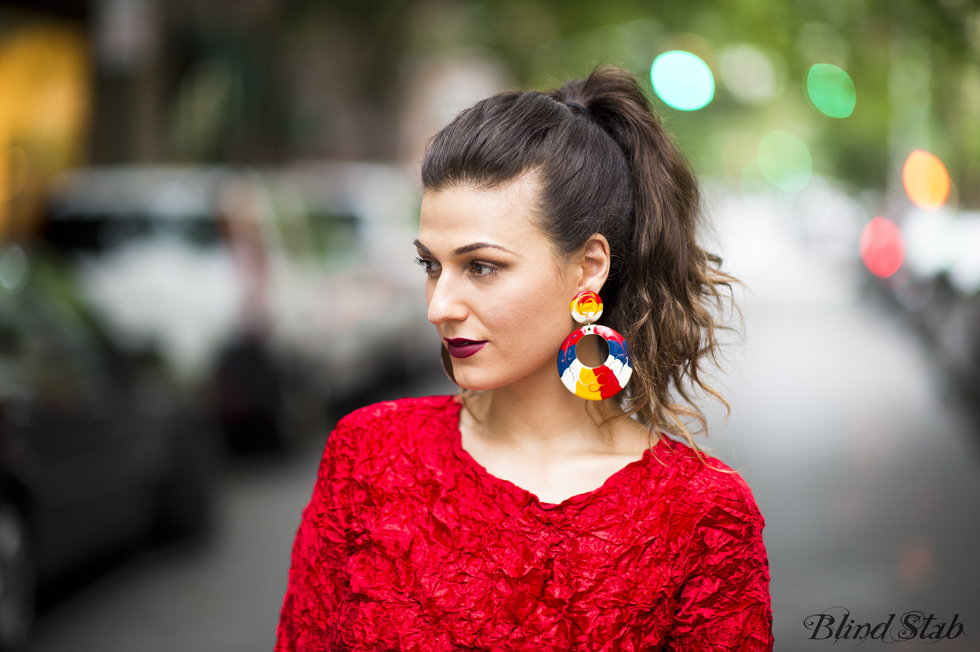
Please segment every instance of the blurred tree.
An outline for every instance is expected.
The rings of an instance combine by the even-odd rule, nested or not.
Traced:
[[[164,3],[165,127],[170,157],[220,161],[276,161],[299,156],[385,160],[397,158],[399,118],[414,80],[408,62],[419,56],[459,57],[475,54],[498,58],[517,85],[544,89],[589,72],[598,63],[618,64],[636,73],[663,114],[667,125],[701,170],[737,179],[765,134],[773,130],[789,131],[803,140],[812,152],[814,171],[869,188],[894,188],[903,158],[915,147],[932,151],[948,165],[962,205],[980,208],[980,0],[704,0],[652,4],[635,0],[610,0],[600,3],[571,0],[366,0],[357,3],[315,0],[169,0]],[[708,63],[718,83],[715,98],[706,108],[691,112],[675,111],[655,98],[649,80],[649,68],[656,55],[671,49],[688,49]],[[843,67],[855,84],[857,103],[848,118],[830,118],[809,105],[805,87],[808,71],[815,62]]]
[[[703,111],[678,112],[657,101],[670,127],[703,171],[721,172],[724,134],[752,133],[757,143],[769,129],[786,129],[803,138],[813,151],[815,170],[864,187],[884,188],[895,181],[905,156],[915,147],[932,151],[945,161],[962,192],[961,202],[980,208],[980,74],[980,4],[975,0],[708,0],[652,5],[629,0],[596,3],[577,0],[485,0],[468,3],[418,2],[416,10],[427,17],[415,35],[414,47],[463,51],[484,48],[501,56],[519,84],[543,88],[589,72],[596,63],[614,63],[630,69],[649,85],[649,67],[656,54],[672,49],[687,49],[702,57],[719,76],[718,50],[735,43],[750,44],[769,54],[776,66],[784,68],[785,90],[761,106],[748,106],[723,90]],[[858,91],[854,113],[845,119],[827,117],[807,106],[805,82],[810,65],[833,62],[848,71]],[[469,24],[445,30],[438,17],[450,10],[469,19]]]

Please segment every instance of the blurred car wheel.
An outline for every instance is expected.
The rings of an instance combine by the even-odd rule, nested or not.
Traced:
[[[7,652],[20,649],[25,644],[33,622],[35,578],[34,560],[30,534],[25,522],[16,506],[7,499],[0,497],[0,651]]]

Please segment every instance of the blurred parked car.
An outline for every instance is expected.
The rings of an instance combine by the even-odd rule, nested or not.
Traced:
[[[187,383],[212,383],[214,407],[233,446],[278,445],[317,424],[327,402],[358,392],[385,375],[438,359],[438,339],[425,317],[424,278],[412,265],[412,241],[417,228],[417,199],[406,174],[396,167],[369,164],[311,163],[273,170],[247,171],[218,168],[139,166],[79,169],[58,180],[51,195],[45,239],[71,257],[86,297],[114,337],[126,345],[155,346]]]
[[[207,420],[199,418],[153,358],[132,358],[113,348],[73,298],[69,276],[42,257],[27,254],[18,245],[0,247],[0,650],[17,649],[30,630],[36,586],[42,587],[84,564],[154,534],[167,537],[203,532],[208,523],[215,448]]]

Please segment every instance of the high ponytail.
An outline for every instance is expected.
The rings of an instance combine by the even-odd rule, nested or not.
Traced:
[[[573,256],[595,232],[603,234],[610,244],[611,270],[601,293],[606,308],[600,321],[626,336],[634,368],[632,379],[620,397],[619,410],[610,419],[626,412],[647,425],[682,436],[696,450],[700,450],[691,435],[706,431],[707,422],[693,395],[699,390],[728,406],[726,400],[704,380],[704,364],[716,361],[718,325],[712,311],[736,280],[720,271],[720,258],[702,249],[697,240],[703,217],[698,183],[686,159],[666,133],[636,78],[630,72],[611,66],[599,66],[585,79],[574,80],[553,91],[503,91],[462,112],[430,142],[421,168],[424,190],[437,190],[464,183],[486,188],[501,185],[532,169],[541,174],[540,225],[563,255]]]

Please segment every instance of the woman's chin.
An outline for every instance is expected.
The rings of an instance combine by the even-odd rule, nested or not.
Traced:
[[[488,383],[468,382],[457,377],[456,382],[462,389],[470,391],[486,391],[500,386],[498,385]]]
[[[554,378],[542,379],[541,374],[529,373],[513,373],[505,375],[498,373],[489,373],[485,370],[474,368],[461,368],[463,365],[456,365],[454,369],[455,383],[465,390],[478,391],[484,391],[502,388],[518,382],[526,388],[529,382],[531,386],[538,385],[543,386],[552,380],[560,383],[558,375],[554,373]]]
[[[462,389],[473,391],[484,391],[502,386],[504,383],[499,379],[490,377],[486,374],[480,373],[472,373],[476,370],[466,369],[460,369],[458,364],[454,370],[455,381]]]

